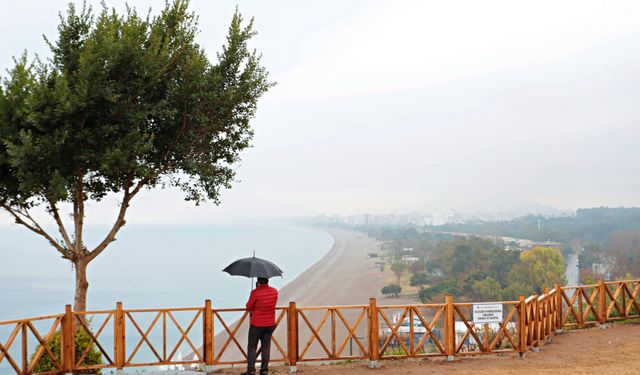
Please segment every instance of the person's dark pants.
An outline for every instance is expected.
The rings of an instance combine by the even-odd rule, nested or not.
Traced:
[[[248,373],[254,373],[255,371],[256,353],[258,341],[261,343],[261,368],[260,372],[267,374],[270,356],[271,337],[274,330],[274,326],[264,327],[259,327],[251,325],[248,334],[248,360],[247,367]]]

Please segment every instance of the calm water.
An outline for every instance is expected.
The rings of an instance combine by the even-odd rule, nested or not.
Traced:
[[[323,256],[332,247],[333,239],[325,233],[311,228],[270,223],[261,224],[190,226],[143,226],[129,225],[122,230],[116,242],[89,265],[88,274],[90,285],[88,295],[88,310],[113,309],[117,301],[122,301],[126,308],[177,307],[202,306],[205,299],[212,299],[214,306],[225,307],[243,307],[251,285],[249,279],[229,275],[220,271],[235,259],[249,256],[256,250],[256,256],[272,260],[284,270],[284,278],[273,278],[272,285],[280,287],[293,279]],[[23,228],[14,225],[0,228],[0,321],[63,312],[65,304],[73,304],[74,273],[69,263],[63,260],[47,243]],[[93,245],[108,229],[95,227],[88,230],[87,239]]]

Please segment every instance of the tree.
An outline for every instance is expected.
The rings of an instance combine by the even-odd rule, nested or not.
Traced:
[[[420,272],[412,275],[410,281],[410,285],[414,287],[418,287],[418,289],[422,286],[428,284],[429,282],[427,274],[424,272]]]
[[[430,301],[432,299],[433,295],[433,294],[437,291],[430,287],[425,287],[427,288],[420,288],[418,293],[418,297],[419,299],[422,303],[426,303]]]
[[[520,295],[526,296],[530,296],[534,291],[528,286],[519,281],[515,281],[517,282],[510,283],[503,289],[501,295],[502,299],[509,300],[517,300]]]
[[[396,284],[390,284],[385,286],[381,289],[381,293],[385,295],[389,296],[393,295],[394,297],[398,297],[401,292],[402,289],[400,285]]]
[[[541,293],[545,287],[552,287],[555,282],[565,283],[565,263],[560,250],[561,249],[538,246],[524,252],[520,256],[520,263],[514,266],[509,274],[509,282],[512,283],[520,282],[531,290]]]
[[[16,222],[47,240],[49,244],[74,266],[76,275],[75,311],[86,310],[87,266],[113,242],[124,225],[127,211],[133,200],[143,189],[174,187],[184,191],[186,199],[198,204],[207,199],[218,205],[220,188],[230,188],[234,177],[233,165],[239,160],[240,152],[249,146],[253,135],[249,122],[255,113],[258,99],[271,85],[257,53],[248,49],[247,43],[255,34],[252,21],[245,25],[239,12],[233,16],[226,41],[215,63],[210,62],[204,51],[195,41],[198,28],[196,16],[188,10],[188,0],[176,0],[167,4],[157,17],[141,17],[131,7],[122,15],[104,6],[97,15],[85,4],[80,12],[70,3],[66,16],[61,16],[57,41],[46,40],[52,52],[51,60],[29,63],[26,54],[19,58],[0,86],[0,205]],[[110,229],[99,243],[90,248],[84,239],[85,206],[88,201],[100,201],[109,194],[119,194],[121,198],[119,209]],[[32,212],[38,206],[44,206],[60,235],[53,235]],[[70,221],[64,214],[66,206],[70,212]]]
[[[410,272],[414,274],[421,273],[419,272],[424,272],[426,269],[426,262],[423,260],[419,260],[421,261],[416,261],[411,263],[409,267]]]
[[[399,282],[402,275],[408,267],[407,263],[402,261],[395,261],[391,263],[391,270],[393,271],[397,278],[398,282]]]
[[[611,276],[615,278],[622,278],[626,275],[640,275],[640,230],[626,230],[618,231],[612,234],[609,240],[609,252],[608,256],[611,267]]]
[[[485,279],[476,281],[473,284],[473,296],[478,299],[482,301],[494,301],[499,300],[502,291],[502,287],[492,276],[487,276]]]
[[[596,274],[592,268],[586,268],[579,271],[579,282],[586,285],[599,283],[598,282],[599,279],[603,279],[603,276],[601,275]]]

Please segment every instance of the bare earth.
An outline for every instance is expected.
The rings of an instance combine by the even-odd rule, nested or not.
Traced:
[[[610,324],[607,329],[592,328],[565,332],[553,338],[551,343],[544,345],[539,353],[528,352],[523,360],[517,354],[458,357],[451,363],[441,358],[381,361],[377,369],[368,369],[368,362],[324,364],[298,364],[298,373],[321,374],[422,374],[426,373],[443,374],[604,374],[640,374],[640,324]],[[381,296],[379,292],[386,276],[374,267],[376,259],[367,259],[367,253],[380,250],[376,242],[359,233],[340,230],[328,231],[335,239],[335,246],[325,257],[281,290],[278,305],[283,306],[294,300],[299,307],[325,305],[366,304],[371,296],[378,298],[380,304],[395,303],[411,303],[412,301],[389,300]],[[281,374],[289,373],[288,368],[273,362],[270,373]],[[215,374],[238,374],[242,371],[240,367],[215,370]],[[242,338],[247,334],[243,332],[237,337]],[[245,340],[240,340],[244,346]]]
[[[602,330],[597,328],[569,331],[555,337],[537,353],[528,352],[522,360],[517,354],[498,356],[492,355],[482,356],[456,357],[455,361],[449,362],[441,358],[409,360],[381,361],[377,369],[368,369],[368,362],[342,363],[319,365],[298,365],[298,373],[309,374],[335,374],[358,375],[393,374],[466,374],[470,375],[489,374],[493,375],[510,374],[599,374],[634,375],[640,374],[640,324],[614,325]],[[289,374],[288,368],[280,366],[272,366],[270,374]],[[234,369],[215,370],[215,374],[239,374],[242,370]]]
[[[523,360],[518,355],[457,357],[454,362],[446,362],[443,358],[395,361],[382,361],[378,369],[367,369],[367,363],[358,363],[300,367],[298,372],[313,374],[346,374],[350,375],[369,374],[423,374],[427,373],[442,374],[492,374],[600,374],[635,375],[640,374],[640,324],[633,325],[611,325],[605,330],[596,328],[566,332],[553,338],[551,343],[544,346],[539,353],[528,352]],[[283,374],[287,373],[286,369],[276,367],[274,373]]]

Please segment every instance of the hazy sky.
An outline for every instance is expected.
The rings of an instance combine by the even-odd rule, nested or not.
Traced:
[[[263,61],[277,84],[262,100],[254,124],[256,134],[253,148],[244,153],[234,188],[223,194],[221,207],[206,205],[195,208],[176,191],[147,192],[132,205],[128,222],[204,222],[248,218],[260,218],[327,213],[382,213],[455,209],[461,211],[522,211],[546,204],[563,210],[604,205],[638,205],[640,201],[640,21],[640,1],[476,1],[238,1],[239,10],[247,17],[254,16],[259,34],[251,45],[263,53]],[[0,16],[0,75],[12,64],[11,57],[24,51],[49,56],[41,34],[54,38],[59,12],[65,10],[67,1],[3,1]],[[199,41],[213,59],[223,41],[236,2],[193,0],[192,9],[201,16]],[[114,199],[93,207],[89,222],[111,221],[115,210]],[[137,9],[160,9],[164,1],[130,1]],[[108,5],[122,7],[123,1],[108,1]]]

